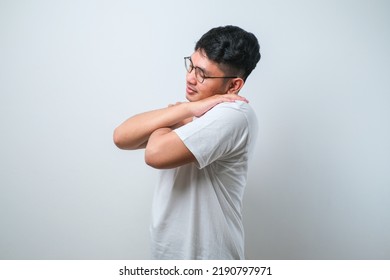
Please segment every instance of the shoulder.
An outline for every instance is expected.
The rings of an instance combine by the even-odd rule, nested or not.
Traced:
[[[252,111],[252,109],[249,103],[242,101],[236,101],[232,102],[224,102],[217,105],[212,109],[232,110],[237,111],[243,113],[247,113],[251,111]]]
[[[195,135],[198,137],[205,137],[211,134],[210,138],[216,135],[231,135],[235,134],[239,135],[256,134],[257,128],[258,127],[256,115],[248,103],[238,101],[234,102],[226,102],[217,105],[201,116],[196,118],[191,122],[174,130],[182,140]]]
[[[221,103],[217,105],[205,114],[204,117],[209,118],[217,118],[223,120],[227,122],[234,122],[232,123],[240,122],[240,123],[244,122],[248,123],[249,126],[257,124],[257,118],[255,113],[251,106],[247,103],[242,101],[236,101],[234,102],[227,102]]]

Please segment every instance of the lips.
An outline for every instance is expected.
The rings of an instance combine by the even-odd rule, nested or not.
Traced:
[[[187,85],[186,90],[187,93],[190,94],[195,94],[197,92],[195,88],[192,87]]]

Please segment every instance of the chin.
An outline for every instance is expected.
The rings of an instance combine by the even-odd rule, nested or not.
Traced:
[[[190,102],[198,101],[198,98],[196,98],[196,95],[191,95],[187,93],[186,95],[186,99]]]

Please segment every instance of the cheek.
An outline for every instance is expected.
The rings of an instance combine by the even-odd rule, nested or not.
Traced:
[[[208,88],[200,90],[199,91],[201,98],[206,98],[210,96],[215,94],[215,92],[214,92]]]
[[[206,81],[209,83],[205,83],[201,84],[198,86],[199,90],[200,90],[205,93],[213,93],[218,92],[219,87],[215,84],[211,82],[215,82],[213,81]]]
[[[224,88],[220,85],[222,84],[215,83],[218,81],[206,81],[209,83],[198,84],[197,88],[198,92],[198,95],[199,99],[203,99],[212,96],[216,94],[222,94],[227,92],[225,91],[224,93]]]

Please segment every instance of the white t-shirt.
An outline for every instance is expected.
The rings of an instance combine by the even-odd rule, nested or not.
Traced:
[[[175,130],[176,133],[195,157],[197,162],[166,170],[161,170],[159,182],[156,188],[152,210],[151,241],[152,257],[156,259],[244,259],[244,232],[242,222],[242,201],[247,178],[248,160],[255,143],[258,127],[255,114],[248,104],[240,101],[229,103],[220,103],[202,116]]]

